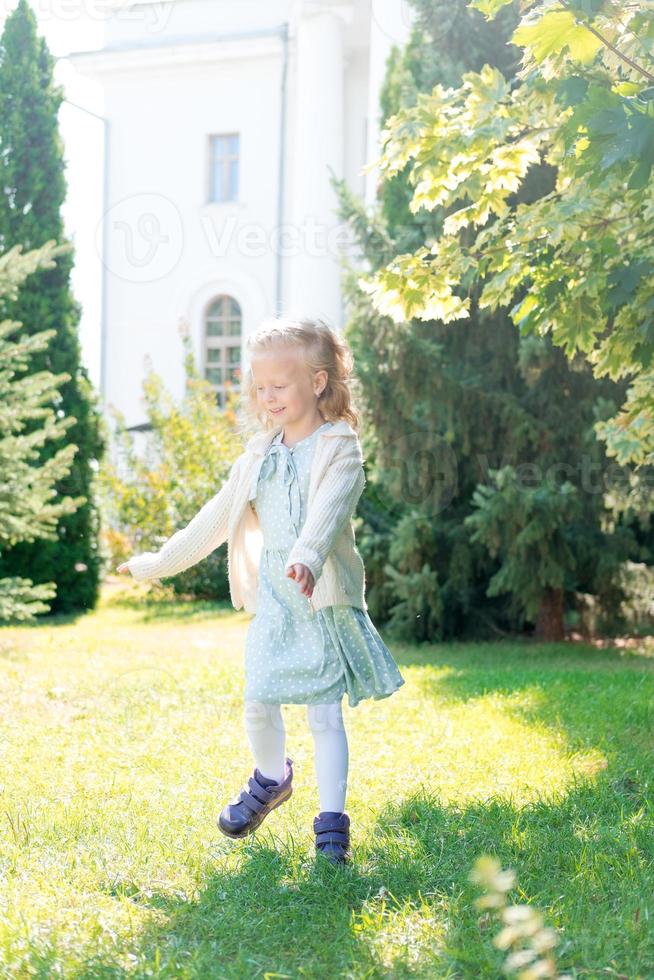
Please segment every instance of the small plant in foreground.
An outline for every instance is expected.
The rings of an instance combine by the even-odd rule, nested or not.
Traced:
[[[516,884],[516,875],[511,869],[503,870],[498,859],[489,855],[483,855],[477,859],[469,876],[470,880],[484,888],[486,892],[474,902],[477,907],[490,910],[500,917],[504,926],[493,940],[493,945],[502,950],[512,949],[501,968],[505,974],[515,974],[518,980],[539,980],[544,977],[556,980],[571,980],[570,974],[558,974],[553,949],[560,939],[554,928],[545,926],[542,913],[526,904],[508,904],[506,894]]]

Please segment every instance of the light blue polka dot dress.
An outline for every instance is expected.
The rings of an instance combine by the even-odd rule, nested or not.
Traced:
[[[364,698],[381,699],[389,696],[405,683],[392,656],[365,610],[351,605],[331,605],[312,612],[298,582],[288,577],[284,570],[291,549],[305,521],[311,465],[319,433],[334,423],[328,421],[290,448],[282,443],[283,429],[273,438],[251,487],[249,498],[258,515],[263,536],[257,595],[257,611],[248,628],[245,653],[245,699],[273,703],[327,703],[341,700],[346,691],[351,708]]]

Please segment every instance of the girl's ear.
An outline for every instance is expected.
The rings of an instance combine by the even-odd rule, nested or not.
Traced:
[[[328,383],[329,379],[328,373],[324,368],[314,374],[314,380],[321,382],[319,385],[320,391],[314,391],[317,397],[324,393]]]

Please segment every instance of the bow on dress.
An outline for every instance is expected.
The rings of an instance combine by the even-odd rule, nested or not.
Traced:
[[[255,474],[250,492],[249,499],[256,497],[258,480],[270,479],[276,473],[281,473],[281,481],[287,490],[288,513],[298,536],[300,531],[301,501],[300,495],[299,478],[294,458],[289,448],[280,442],[271,444],[264,458],[258,473]]]
[[[300,532],[301,502],[299,480],[295,459],[291,450],[280,442],[272,442],[265,456],[258,473],[255,471],[249,496],[250,500],[256,497],[258,480],[271,480],[275,474],[280,474],[279,478],[287,490],[287,507],[289,516],[297,536]],[[275,587],[272,588],[274,605],[267,626],[273,641],[283,645],[287,637],[287,630],[291,636],[294,629],[293,615],[283,601],[279,601]],[[321,622],[320,626],[324,648],[324,636]]]

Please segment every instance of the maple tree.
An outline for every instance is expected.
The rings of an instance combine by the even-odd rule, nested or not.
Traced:
[[[654,160],[654,4],[589,0],[545,0],[520,5],[522,15],[511,41],[523,50],[520,71],[508,80],[497,67],[486,65],[478,72],[466,72],[457,88],[438,85],[385,121],[379,167],[384,180],[405,171],[412,188],[411,211],[440,211],[443,225],[418,248],[395,256],[374,274],[359,277],[359,287],[369,294],[376,309],[401,323],[414,318],[449,323],[470,316],[472,304],[483,310],[507,309],[522,334],[548,335],[571,358],[580,351],[592,365],[595,376],[630,380],[625,400],[616,416],[596,422],[595,430],[619,464],[634,464],[636,468],[654,463],[654,238],[651,233],[654,203],[650,174]],[[533,167],[546,164],[556,169],[552,190],[532,200],[519,196]],[[472,0],[471,5],[491,19],[512,0]]]

